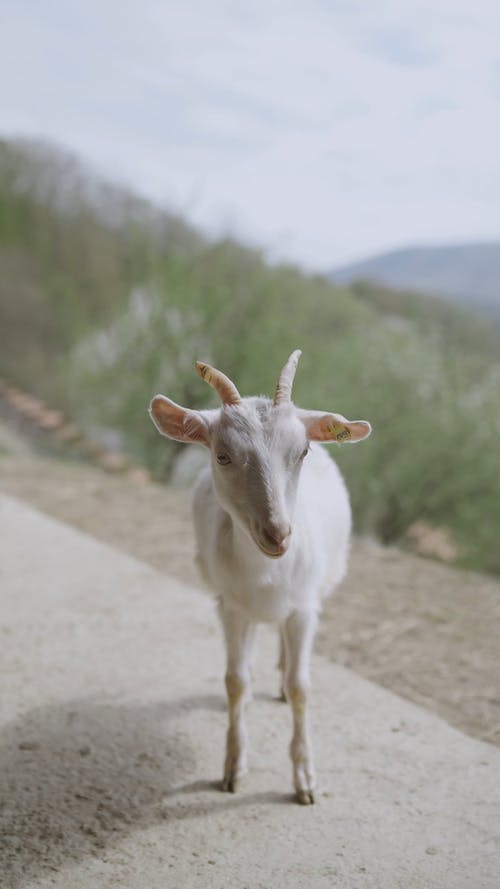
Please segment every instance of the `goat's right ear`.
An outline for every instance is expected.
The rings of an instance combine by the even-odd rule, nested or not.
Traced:
[[[149,410],[150,417],[160,433],[174,440],[184,442],[196,442],[209,447],[209,430],[207,421],[200,412],[184,408],[159,393],[152,399]]]

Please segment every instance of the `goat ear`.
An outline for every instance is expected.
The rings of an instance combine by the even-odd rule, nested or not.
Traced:
[[[149,410],[150,417],[160,433],[174,440],[184,442],[197,442],[209,447],[209,429],[207,421],[200,412],[184,408],[159,393],[152,399]]]
[[[369,436],[371,432],[371,426],[369,422],[361,420],[351,421],[339,414],[329,413],[323,413],[319,411],[311,411],[299,410],[298,415],[305,427],[309,441],[332,442],[342,443],[346,442],[353,443]]]

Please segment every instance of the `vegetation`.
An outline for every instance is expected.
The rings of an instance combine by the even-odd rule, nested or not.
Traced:
[[[289,266],[270,266],[261,254],[229,240],[209,244],[180,219],[155,209],[122,190],[94,181],[74,160],[47,148],[28,144],[0,144],[0,255],[3,271],[0,287],[0,373],[65,408],[83,424],[104,434],[111,429],[129,453],[144,461],[159,476],[167,477],[179,450],[158,437],[146,416],[150,396],[158,390],[191,407],[216,404],[213,392],[196,377],[192,368],[196,357],[212,361],[234,378],[243,394],[272,391],[280,365],[294,347],[304,350],[294,390],[297,403],[371,420],[375,432],[367,444],[334,450],[349,483],[358,528],[389,542],[400,540],[415,519],[451,528],[460,546],[464,565],[500,574],[500,477],[497,439],[500,411],[500,340],[482,322],[433,299],[364,284],[342,287]]]

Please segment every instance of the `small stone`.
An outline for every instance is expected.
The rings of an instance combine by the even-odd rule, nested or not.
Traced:
[[[96,460],[105,454],[104,446],[94,440],[84,439],[81,445],[82,452],[89,458],[92,460]]]
[[[27,741],[21,741],[18,745],[18,749],[28,751],[34,750],[38,749],[39,745],[37,742],[33,741],[25,740]]]
[[[54,431],[65,425],[65,419],[63,414],[59,411],[46,409],[38,419],[38,423],[41,428],[47,431]]]
[[[127,473],[127,478],[135,484],[142,485],[146,485],[151,483],[152,479],[151,473],[146,469],[142,467],[131,467]]]
[[[128,462],[126,456],[119,452],[109,452],[102,455],[98,460],[99,465],[108,472],[122,472],[127,468]]]
[[[430,846],[426,848],[426,854],[431,855],[433,855],[438,854],[438,850],[436,847]]]
[[[81,439],[83,435],[82,431],[79,428],[75,423],[68,423],[58,430],[57,433],[58,437],[63,441],[67,443],[71,443],[77,441]]]

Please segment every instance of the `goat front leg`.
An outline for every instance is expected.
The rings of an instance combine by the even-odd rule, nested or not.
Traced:
[[[247,740],[244,719],[244,706],[250,690],[250,665],[251,649],[255,634],[255,624],[250,623],[245,617],[221,604],[220,613],[225,636],[227,657],[227,666],[225,680],[227,695],[229,723],[227,734],[225,763],[222,787],[224,791],[235,792],[240,778],[247,772]]]
[[[307,701],[309,690],[309,669],[311,652],[317,620],[316,613],[296,612],[292,613],[281,628],[285,645],[285,691],[287,700],[291,705],[293,717],[293,733],[290,750],[293,768],[293,780],[298,802],[305,805],[314,803],[315,776],[312,749],[309,731]]]

